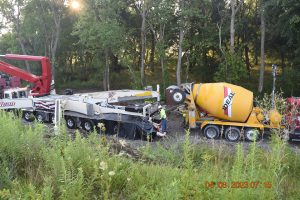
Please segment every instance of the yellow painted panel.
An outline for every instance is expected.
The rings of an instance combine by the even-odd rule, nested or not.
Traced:
[[[134,95],[136,96],[152,96],[152,92],[150,91],[145,91],[145,92]]]
[[[232,126],[245,127],[249,127],[258,128],[262,130],[264,129],[264,126],[261,124],[244,123],[232,122],[215,121],[203,121],[201,125],[201,129],[207,125],[210,124],[214,125],[227,126]]]

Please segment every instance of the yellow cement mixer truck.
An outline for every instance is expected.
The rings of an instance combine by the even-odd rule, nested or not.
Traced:
[[[179,87],[174,87],[169,90],[173,101],[177,103],[185,103],[184,115],[186,124],[191,128],[195,128],[199,125],[205,137],[212,139],[216,139],[223,135],[228,141],[237,141],[243,138],[249,141],[259,140],[264,130],[274,128],[280,128],[282,116],[278,112],[275,107],[265,116],[262,110],[254,105],[252,92],[242,87],[227,83],[215,83],[195,84],[184,84]]]

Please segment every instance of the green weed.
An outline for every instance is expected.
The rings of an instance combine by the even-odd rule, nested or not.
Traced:
[[[13,119],[8,113],[0,112],[0,199],[149,199],[297,199],[299,195],[299,189],[300,162],[299,155],[289,148],[288,144],[279,137],[277,133],[273,134],[269,150],[261,149],[255,142],[249,145],[239,144],[230,149],[226,145],[192,144],[188,132],[184,141],[175,142],[171,145],[156,144],[148,143],[144,149],[140,160],[134,160],[120,154],[116,154],[111,151],[110,141],[104,142],[96,133],[92,133],[88,138],[83,137],[77,132],[73,138],[62,127],[60,131],[60,135],[49,138],[44,138],[45,127],[40,124],[29,126],[22,125],[18,119]]]

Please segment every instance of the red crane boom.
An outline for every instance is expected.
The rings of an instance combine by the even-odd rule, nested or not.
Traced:
[[[0,71],[1,71],[12,76],[15,76],[20,78],[21,79],[34,84],[33,88],[31,88],[32,94],[34,96],[41,96],[50,94],[51,86],[51,66],[50,61],[48,57],[38,56],[21,55],[13,54],[7,54],[3,56],[1,56],[7,58],[5,59],[15,60],[34,61],[38,61],[41,63],[42,69],[42,74],[41,76],[37,76],[28,72],[3,61],[0,61]]]

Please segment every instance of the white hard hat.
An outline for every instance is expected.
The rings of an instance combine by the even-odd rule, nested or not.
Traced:
[[[163,107],[160,105],[159,104],[158,109],[161,109]]]

